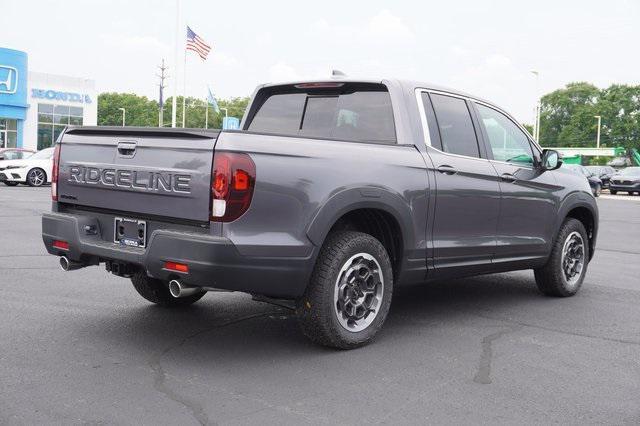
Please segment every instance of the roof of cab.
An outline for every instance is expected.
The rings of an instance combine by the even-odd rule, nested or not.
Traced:
[[[414,90],[418,88],[434,90],[474,99],[493,105],[494,103],[477,96],[452,88],[431,83],[413,80],[384,78],[358,78],[346,76],[336,76],[336,77],[305,79],[291,81],[272,83],[266,83],[259,86],[258,89],[269,87],[286,86],[302,84],[321,83],[360,83],[379,84],[394,83],[404,89]]]

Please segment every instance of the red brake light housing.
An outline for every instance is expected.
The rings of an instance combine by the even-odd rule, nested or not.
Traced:
[[[189,268],[187,264],[184,264],[176,262],[166,261],[164,265],[164,269],[183,273],[187,273],[189,272]]]
[[[256,172],[255,164],[248,154],[231,152],[217,151],[214,155],[212,170],[211,199],[211,221],[230,222],[242,216],[249,209],[255,184]]]
[[[58,201],[58,188],[59,166],[60,154],[61,144],[57,143],[54,149],[52,170],[51,185],[51,195],[53,201]]]
[[[58,240],[54,240],[52,244],[53,247],[59,249],[65,250],[69,250],[69,243],[65,241]]]

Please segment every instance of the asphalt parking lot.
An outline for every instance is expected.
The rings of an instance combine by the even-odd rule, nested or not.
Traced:
[[[604,197],[599,200],[601,225],[597,251],[580,294],[570,299],[549,299],[538,294],[530,271],[459,280],[397,290],[386,326],[374,344],[348,353],[317,347],[303,338],[288,311],[258,302],[243,294],[210,294],[191,308],[169,311],[151,305],[137,295],[128,280],[109,275],[97,266],[64,274],[58,267],[56,258],[46,255],[40,237],[40,213],[50,208],[49,188],[1,187],[0,192],[0,344],[0,424],[79,423],[132,424],[333,424],[337,423],[436,424],[493,423],[640,424],[640,197]]]

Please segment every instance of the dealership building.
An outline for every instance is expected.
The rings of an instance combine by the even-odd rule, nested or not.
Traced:
[[[52,146],[58,136],[67,125],[97,125],[97,99],[94,80],[28,71],[28,55],[24,52],[0,47],[0,147],[18,147],[37,150]]]

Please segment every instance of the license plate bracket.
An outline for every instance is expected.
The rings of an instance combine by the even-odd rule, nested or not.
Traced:
[[[131,247],[146,248],[146,234],[147,226],[146,221],[142,220],[120,217],[114,217],[114,243]]]

